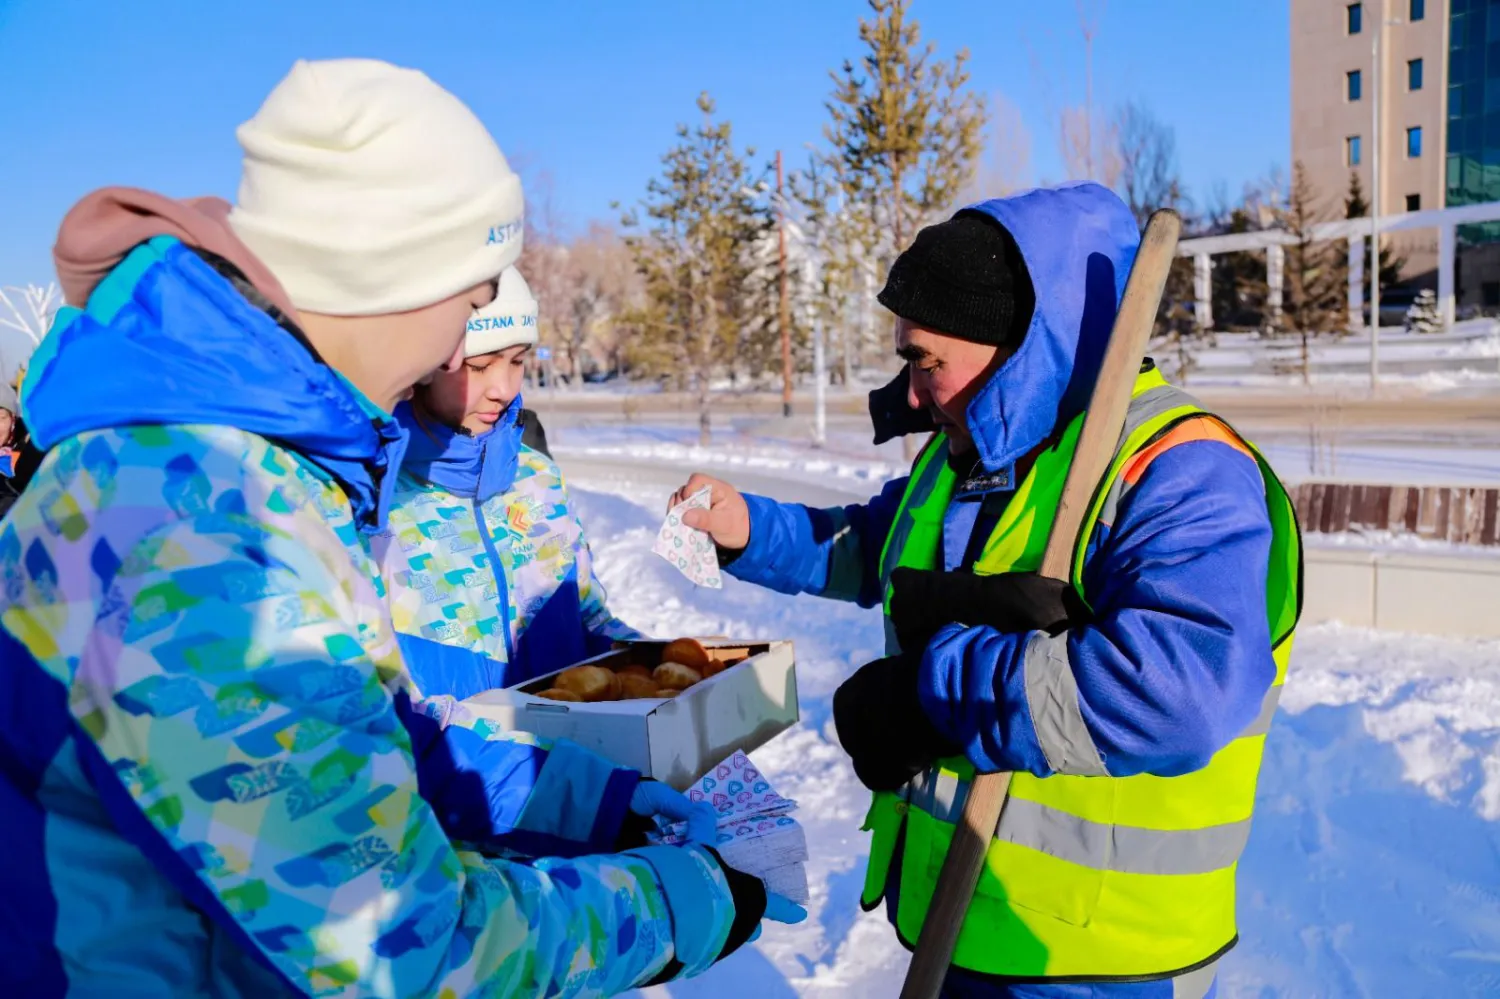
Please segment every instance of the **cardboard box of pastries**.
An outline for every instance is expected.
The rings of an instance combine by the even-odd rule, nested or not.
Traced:
[[[750,641],[691,639],[635,642],[515,687],[481,693],[464,702],[476,712],[508,728],[548,739],[566,739],[682,791],[735,751],[751,752],[797,722],[799,715],[792,641]]]

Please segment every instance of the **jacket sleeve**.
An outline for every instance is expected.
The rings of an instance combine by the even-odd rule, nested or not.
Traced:
[[[946,626],[926,647],[921,673],[921,704],[939,729],[958,742],[978,770],[1125,776],[1142,773],[1173,776],[1197,770],[1256,719],[1275,676],[1265,599],[1271,530],[1259,468],[1246,453],[1218,440],[1205,440],[1189,438],[1156,453],[1123,498],[1115,520],[1086,562],[1084,583],[1095,613],[1090,622],[1053,638],[1041,632],[1006,635],[988,627]]]
[[[722,871],[706,851],[653,847],[630,854],[512,863],[457,849],[419,790],[423,770],[387,682],[400,682],[400,660],[358,599],[358,585],[288,532],[263,529],[240,518],[207,513],[159,530],[124,554],[80,664],[84,741],[100,760],[92,775],[113,821],[201,910],[304,994],[396,997],[494,995],[518,997],[614,993],[648,981],[675,958],[690,975],[712,963],[728,936],[734,908]]]
[[[907,483],[906,477],[890,482],[866,504],[820,509],[776,501],[750,493],[744,496],[750,511],[751,531],[747,547],[726,565],[726,570],[737,578],[788,594],[809,593],[871,607],[881,602],[880,556]]]
[[[395,696],[395,708],[411,742],[420,792],[450,837],[494,853],[506,851],[533,857],[568,857],[609,851],[616,840],[640,776],[564,739],[549,743],[525,733],[507,731],[472,713],[453,697],[443,696],[412,700],[402,691]]]

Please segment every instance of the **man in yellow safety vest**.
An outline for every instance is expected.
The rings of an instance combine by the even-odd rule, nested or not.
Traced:
[[[1260,759],[1285,672],[1300,604],[1301,552],[1295,516],[1282,486],[1255,448],[1147,364],[1141,370],[1114,460],[1094,493],[1067,583],[1035,575],[1140,233],[1132,215],[1112,192],[1087,183],[984,202],[923,230],[892,267],[879,301],[897,316],[896,353],[907,365],[893,386],[871,394],[877,437],[932,431],[911,472],[866,504],[820,510],[744,494],[705,476],[693,476],[678,497],[712,485],[712,506],[687,522],[711,532],[732,575],[784,592],[817,594],[885,608],[887,656],[860,668],[834,695],[834,722],[857,775],[875,793],[865,826],[873,834],[863,903],[885,907],[903,943],[915,942],[974,772],[1015,771],[1009,798],[961,932],[944,995],[1108,999],[1197,999],[1215,994],[1217,960],[1236,943],[1235,871],[1248,835]]]

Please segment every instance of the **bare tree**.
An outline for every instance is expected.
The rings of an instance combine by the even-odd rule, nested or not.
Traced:
[[[15,371],[24,369],[32,353],[46,334],[57,311],[63,303],[61,293],[54,282],[45,286],[34,284],[0,287],[0,329],[18,332],[27,340],[16,353],[20,355],[15,368],[4,357],[3,345],[0,345],[0,379],[8,381]]]
[[[1105,6],[1105,0],[1075,0],[1079,29],[1084,47],[1085,96],[1082,105],[1064,108],[1060,113],[1058,135],[1061,154],[1070,179],[1091,179],[1110,187],[1117,187],[1121,168],[1116,122],[1096,117],[1093,87],[1093,48],[1098,29],[1098,23]]]
[[[50,282],[45,286],[30,283],[24,286],[6,286],[0,289],[0,327],[16,331],[26,336],[32,348],[39,344],[47,331],[54,315],[63,303],[61,293],[55,282]]]
[[[977,202],[1007,195],[1032,185],[1031,160],[1032,140],[1020,108],[1001,92],[990,94],[987,101],[989,116],[984,132],[983,151],[968,182],[964,185],[950,210],[954,210]]]
[[[1172,128],[1160,120],[1143,104],[1131,100],[1116,111],[1114,125],[1117,137],[1120,164],[1119,191],[1142,227],[1153,211],[1161,208],[1183,209],[1186,199],[1176,159],[1175,133]]]
[[[620,317],[638,302],[642,292],[640,279],[627,248],[614,227],[596,221],[591,223],[586,233],[570,245],[573,271],[578,275],[570,309],[572,324],[567,350],[574,377],[581,379],[587,361],[591,359],[598,368],[609,368],[619,373],[623,366]]]

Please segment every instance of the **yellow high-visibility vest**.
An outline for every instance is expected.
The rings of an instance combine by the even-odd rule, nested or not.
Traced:
[[[1213,434],[1246,449],[1259,463],[1273,532],[1267,579],[1267,614],[1277,673],[1256,720],[1197,772],[1175,777],[1094,775],[1013,776],[1003,816],[959,937],[954,964],[966,971],[1025,980],[1121,980],[1171,977],[1210,965],[1236,942],[1235,871],[1249,831],[1264,742],[1279,698],[1300,610],[1301,546],[1295,515],[1285,489],[1258,452],[1150,368],[1138,378],[1119,447],[1090,507],[1073,559],[1072,584],[1086,600],[1082,579],[1087,542],[1097,523],[1114,523],[1114,512],[1130,485],[1126,466],[1187,420],[1212,420]],[[899,864],[898,933],[909,947],[917,939],[974,772],[966,759],[944,760],[899,792],[875,794],[865,827],[874,833],[862,902],[868,910],[879,904],[893,863]],[[1040,455],[1008,504],[972,568],[981,575],[1035,570],[1039,565],[1083,420],[1080,414],[1053,447]],[[937,568],[943,518],[956,483],[940,436],[919,456],[887,539],[881,562],[889,613],[889,575],[895,567]],[[1072,697],[1076,708],[1036,722],[1052,726],[1053,743],[1074,736],[1097,758],[1078,711],[1064,635],[1048,644],[1040,633],[1027,654],[1052,655],[1059,704]],[[895,652],[894,632],[887,615],[887,644]]]

